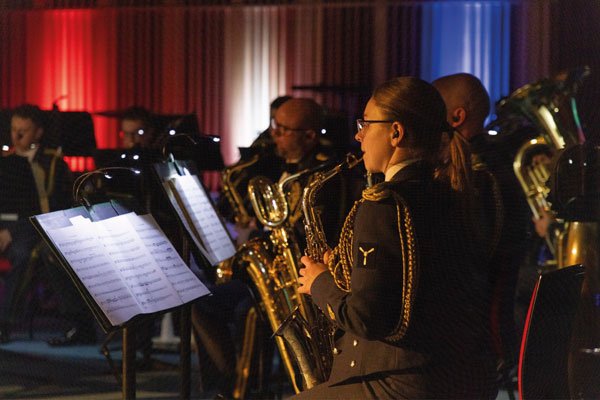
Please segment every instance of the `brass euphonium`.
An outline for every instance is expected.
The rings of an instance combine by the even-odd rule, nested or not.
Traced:
[[[552,180],[552,192],[553,207],[564,221],[564,228],[559,237],[557,252],[557,258],[560,262],[559,268],[582,263],[586,268],[586,282],[594,287],[593,293],[597,293],[600,288],[600,234],[600,185],[600,147],[590,142],[580,145],[574,146],[563,151],[556,163]]]
[[[521,128],[523,124],[536,131],[538,136],[527,141],[517,151],[513,164],[514,171],[521,185],[533,215],[538,218],[551,209],[551,205],[548,200],[549,188],[547,182],[550,175],[550,167],[559,155],[561,151],[578,143],[584,135],[579,119],[574,95],[583,79],[589,75],[589,68],[585,67],[561,74],[553,79],[544,79],[532,84],[528,84],[516,90],[508,97],[500,101],[497,106],[498,119],[494,124],[509,126],[508,135],[517,121]],[[548,233],[545,239],[551,252],[557,258],[556,244],[560,233],[560,229]],[[557,259],[558,268],[562,266],[563,260]]]
[[[543,135],[525,142],[518,150],[513,163],[513,170],[520,183],[532,213],[536,219],[541,218],[544,212],[550,212],[551,208],[551,204],[548,200],[548,195],[550,191],[547,182],[550,176],[550,167],[552,160],[556,155],[556,151],[546,140]],[[545,239],[548,248],[555,258],[556,256],[556,250],[555,246],[556,240],[560,233],[556,228],[546,234]]]

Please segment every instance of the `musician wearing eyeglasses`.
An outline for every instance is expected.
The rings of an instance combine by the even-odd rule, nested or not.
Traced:
[[[155,139],[155,131],[153,121],[152,113],[148,110],[142,107],[136,106],[132,106],[126,110],[121,119],[120,125],[121,129],[120,133],[122,142],[122,147],[126,149],[141,148],[149,148],[153,147]]]
[[[285,161],[280,179],[284,179],[294,173],[315,168],[326,163],[333,165],[337,159],[331,145],[322,134],[323,110],[321,106],[312,99],[304,98],[296,98],[287,101],[279,107],[271,121],[271,135],[276,147],[276,154]],[[323,223],[328,238],[335,240],[343,222],[343,216],[350,206],[353,196],[354,181],[342,183],[339,179],[329,184],[318,201],[322,210]],[[311,179],[311,174],[307,174],[291,184],[287,197],[290,214],[289,221],[294,226],[302,238],[303,231],[301,203],[302,191]]]
[[[284,162],[280,164],[274,163],[270,164],[269,176],[283,180],[302,171],[309,171],[287,184],[284,193],[289,212],[286,226],[291,226],[294,234],[289,240],[301,247],[305,246],[301,201],[303,189],[311,179],[311,171],[316,167],[334,160],[333,152],[327,146],[321,133],[323,108],[311,98],[288,99],[278,107],[271,121],[269,133],[276,156]],[[200,359],[202,367],[209,357],[216,368],[209,372],[208,379],[212,378],[211,371],[216,375],[213,379],[222,395],[226,398],[233,397],[233,384],[235,380],[236,350],[235,340],[241,340],[247,332],[245,318],[255,297],[260,299],[260,293],[250,297],[250,289],[257,286],[250,278],[244,281],[234,274],[234,279],[226,283],[211,288],[213,295],[199,300],[195,305],[192,320],[197,334],[208,356]],[[340,229],[343,218],[352,201],[347,194],[350,186],[337,180],[328,187],[327,194],[319,199],[318,206],[324,210],[324,225],[329,237],[334,241]],[[235,327],[235,336],[230,335],[228,324],[232,320]],[[269,241],[269,232],[262,231],[255,234]],[[245,246],[251,245],[260,238],[252,238]]]
[[[452,169],[440,169],[439,154],[442,132],[448,132],[444,102],[431,85],[417,78],[401,77],[384,83],[376,89],[366,106],[355,137],[361,145],[365,167],[369,172],[385,174],[385,181],[366,190],[348,215],[337,247],[325,257],[325,263],[319,263],[305,256],[299,279],[300,291],[310,295],[336,328],[332,370],[328,381],[298,395],[299,399],[334,399],[361,398],[384,399],[417,398],[495,398],[494,369],[482,308],[482,295],[476,290],[475,257],[462,236],[470,227],[463,210],[468,194],[468,164],[456,163]],[[462,146],[461,141],[450,134],[450,146]]]

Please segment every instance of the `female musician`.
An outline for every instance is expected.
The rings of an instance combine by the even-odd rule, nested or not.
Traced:
[[[337,326],[333,368],[328,381],[300,394],[297,398],[495,398],[493,364],[490,355],[482,298],[476,284],[474,258],[463,237],[468,228],[463,205],[468,194],[469,168],[456,161],[469,159],[457,138],[452,138],[450,146],[467,157],[453,157],[453,167],[440,169],[439,156],[442,135],[447,129],[445,104],[437,91],[429,83],[413,77],[400,77],[384,83],[376,88],[364,111],[363,119],[358,120],[356,140],[360,142],[367,171],[385,173],[385,181],[365,191],[348,216],[337,248],[326,256],[325,265],[303,256],[299,280],[301,292],[312,295],[314,301]]]

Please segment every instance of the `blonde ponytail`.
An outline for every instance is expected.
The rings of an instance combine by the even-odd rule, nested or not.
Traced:
[[[446,180],[451,186],[456,191],[468,193],[472,191],[472,171],[470,146],[466,139],[456,130],[447,134],[451,137],[447,150],[441,149],[440,151],[444,158],[441,162],[435,173],[436,179]]]

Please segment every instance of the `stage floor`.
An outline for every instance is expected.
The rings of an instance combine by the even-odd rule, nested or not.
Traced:
[[[45,340],[57,335],[56,326],[43,321],[37,321],[32,339],[25,328],[13,333],[11,342],[0,346],[0,399],[38,399],[117,400],[122,398],[121,387],[118,382],[114,370],[101,350],[103,337],[100,333],[97,344],[54,347],[48,345]],[[152,363],[138,367],[136,375],[136,399],[180,399],[181,376],[178,371],[179,356],[177,352],[157,351],[152,353]],[[195,354],[191,353],[191,399],[213,399],[217,393],[213,390],[202,391],[199,370]],[[120,374],[121,351],[119,338],[115,338],[108,347],[114,364]],[[288,384],[274,384],[275,392],[264,398],[286,398],[293,394]],[[501,391],[496,400],[508,400],[509,396],[506,391]],[[260,398],[255,395],[248,398]]]

